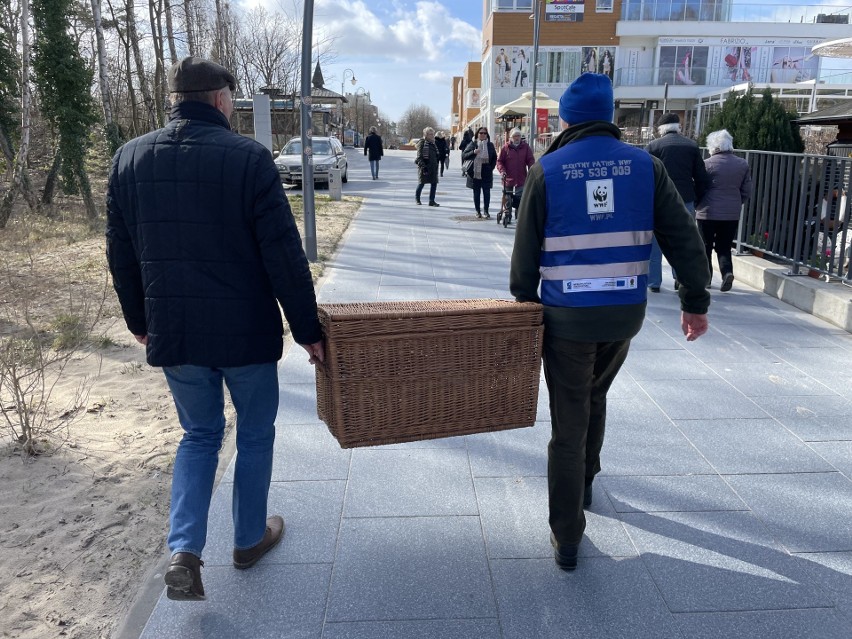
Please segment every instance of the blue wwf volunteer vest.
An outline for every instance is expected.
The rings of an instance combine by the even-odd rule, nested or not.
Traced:
[[[542,302],[546,305],[564,307],[588,307],[635,304],[646,302],[648,266],[653,235],[655,178],[652,158],[643,150],[637,149],[608,136],[588,136],[542,157],[540,162],[544,171],[548,211],[545,226],[540,265]]]

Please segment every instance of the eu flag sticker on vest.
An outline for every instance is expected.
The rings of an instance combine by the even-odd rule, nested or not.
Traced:
[[[614,192],[612,179],[606,179],[604,180],[591,180],[586,182],[587,204],[587,211],[589,215],[614,212]]]
[[[624,276],[626,277],[594,278],[567,280],[563,280],[563,293],[592,292],[601,291],[624,290],[632,290],[637,288],[637,278],[632,276]]]

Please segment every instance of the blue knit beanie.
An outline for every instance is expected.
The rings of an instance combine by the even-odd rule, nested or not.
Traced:
[[[564,122],[575,125],[589,121],[601,120],[612,122],[614,114],[614,103],[612,83],[608,75],[593,73],[583,73],[566,89],[559,101],[559,116]]]

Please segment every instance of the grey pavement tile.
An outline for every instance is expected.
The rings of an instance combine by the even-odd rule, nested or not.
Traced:
[[[835,604],[836,608],[846,619],[847,627],[852,623],[852,552],[835,552],[833,553],[805,553],[793,555],[800,559],[803,570],[809,580],[824,589]]]
[[[437,294],[439,299],[512,299],[507,288],[498,289],[488,282],[483,282],[476,284],[461,284],[445,282],[437,282]]]
[[[331,571],[331,564],[273,565],[262,563],[248,571],[238,571],[230,567],[205,567],[202,574],[207,600],[200,602],[174,602],[162,595],[142,634],[140,639],[282,639],[317,639],[321,637],[327,590]]]
[[[434,284],[432,285],[424,285],[415,287],[411,286],[390,286],[382,285],[378,292],[377,301],[406,301],[429,300],[438,299],[437,290]]]
[[[551,436],[551,427],[549,422],[537,421],[533,427],[472,435],[466,437],[471,470],[474,477],[547,476],[547,446]]]
[[[600,558],[580,559],[577,570],[569,573],[559,570],[552,559],[528,560],[492,560],[491,567],[503,630],[503,639],[579,639],[602,638],[659,639],[682,639],[674,620],[660,596],[642,561],[637,558],[618,559]]]
[[[813,442],[809,444],[810,448],[824,459],[836,469],[845,475],[848,479],[852,480],[852,441],[845,441],[841,442]]]
[[[323,286],[318,295],[318,303],[341,303],[364,302],[374,302],[378,300],[378,295],[379,287],[377,283],[375,286],[361,289],[357,288],[352,288],[344,285],[340,286]]]
[[[479,517],[408,517],[404,518],[343,519],[329,595],[326,620],[330,622],[446,619],[465,618],[493,618],[497,616]]]
[[[705,613],[686,613],[674,615],[684,637],[691,639],[741,639],[745,638],[786,639],[800,639],[804,637],[811,639],[849,639],[849,624],[832,608],[814,608],[810,609]]]
[[[684,350],[646,350],[633,357],[629,356],[622,369],[636,380],[700,379],[715,378],[715,373],[699,359],[692,354]]]
[[[750,338],[745,337],[726,327],[715,326],[711,315],[710,328],[706,335],[695,341],[685,343],[684,348],[706,364],[719,363],[768,363],[780,361],[779,357]]]
[[[467,453],[466,449],[442,448],[438,449],[357,449],[353,451],[344,515],[348,517],[419,516],[450,515],[478,515]]]
[[[834,345],[818,347],[781,348],[774,348],[773,352],[779,357],[801,370],[845,398],[852,399],[852,367],[848,366],[848,356],[846,351]]]
[[[626,513],[621,515],[627,530],[672,612],[702,612],[824,607],[832,604],[820,589],[805,580],[796,559],[780,548],[764,525],[749,512],[703,512],[699,513]]]
[[[838,395],[831,396],[773,397],[754,398],[755,403],[804,441],[852,441],[852,401]]]
[[[852,551],[852,481],[837,472],[827,473],[810,473],[728,476],[727,480],[754,512],[772,532],[777,540],[791,552],[821,552]]]
[[[674,423],[715,469],[721,474],[816,472],[832,471],[832,467],[797,437],[772,418],[754,419],[682,420]]]
[[[631,339],[630,352],[639,351],[653,350],[657,351],[662,349],[677,350],[683,350],[684,346],[678,343],[662,330],[658,327],[658,322],[646,318],[639,333],[635,337]]]
[[[722,478],[716,475],[695,475],[691,476],[653,476],[601,477],[598,481],[606,491],[615,510],[620,513],[639,512],[734,511],[748,510],[746,505],[731,489]]]
[[[712,379],[692,380],[643,381],[641,385],[667,415],[670,419],[705,419],[765,417],[765,413],[754,403],[725,381]]]
[[[606,434],[601,456],[602,475],[677,475],[710,474],[714,472],[710,465],[688,440],[648,398],[639,401],[625,400],[608,401]]]
[[[477,495],[489,558],[549,558],[553,556],[548,519],[548,499],[547,480],[543,477],[517,477],[513,478],[479,478],[475,480]],[[598,489],[595,494],[592,506],[586,512],[586,529],[579,550],[579,557],[594,557],[598,556],[621,557],[636,556],[637,552],[624,530],[603,490]]]
[[[718,375],[730,383],[748,397],[763,396],[775,397],[785,396],[834,395],[833,391],[808,375],[784,362],[774,363],[722,363],[709,365]]]
[[[760,321],[749,324],[738,325],[735,330],[743,336],[751,338],[761,345],[768,348],[783,348],[794,346],[798,348],[817,347],[831,347],[831,337],[827,332],[814,330],[791,321],[777,322]]]
[[[306,383],[304,384],[289,384],[280,386],[279,395],[279,406],[276,418],[276,423],[322,423],[317,414],[316,383]]]
[[[345,481],[312,481],[308,482],[273,482],[270,487],[268,502],[268,515],[282,515],[285,522],[285,532],[280,544],[270,551],[263,559],[264,564],[318,563],[331,563],[334,558],[334,549],[342,510],[345,488]],[[204,552],[204,561],[207,566],[220,565],[231,566],[233,546],[233,529],[231,507],[232,484],[222,483],[212,499],[208,520],[208,542]]]
[[[289,349],[283,358],[278,362],[278,369],[279,385],[286,386],[290,384],[315,384],[315,376],[316,370],[313,364],[311,364],[307,352],[300,346],[292,342]]]
[[[349,469],[350,451],[342,449],[323,423],[299,424],[283,423],[279,420],[276,426],[276,436],[273,449],[272,481],[343,479],[347,479]],[[236,454],[231,460],[221,480],[225,482],[233,482],[236,459]]]
[[[469,619],[394,621],[374,621],[339,623],[325,623],[322,639],[498,639],[501,635],[499,621],[495,618],[481,618],[477,619]]]

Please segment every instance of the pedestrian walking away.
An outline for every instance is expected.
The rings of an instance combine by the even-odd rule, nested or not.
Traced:
[[[503,180],[504,197],[508,199],[507,212],[511,221],[512,206],[516,208],[522,194],[528,171],[535,161],[534,155],[529,145],[522,137],[520,129],[514,127],[510,132],[509,139],[503,146],[498,155],[496,167]],[[504,212],[502,205],[498,220],[498,224]]]
[[[674,113],[664,113],[658,123],[658,132],[661,137],[650,142],[647,147],[647,151],[661,160],[675,185],[688,211],[694,216],[695,202],[701,198],[708,185],[708,180],[702,155],[697,143],[681,134],[680,117]],[[662,284],[662,254],[656,239],[652,245],[648,286],[652,292],[659,292]],[[678,290],[679,282],[676,271],[673,267],[674,289]]]
[[[229,122],[233,109],[234,76],[222,66],[197,57],[186,57],[171,66],[167,80],[173,106],[166,127],[129,141],[114,154],[107,192],[107,258],[127,328],[146,349],[147,363],[163,368],[184,434],[174,459],[168,539],[171,561],[164,578],[170,600],[202,600],[206,598],[201,577],[209,508],[225,426],[223,386],[227,386],[236,412],[236,459],[233,483],[233,566],[248,569],[279,542],[285,530],[282,516],[266,516],[279,393],[277,363],[283,353],[283,327],[279,303],[295,341],[307,350],[311,363],[324,361],[324,347],[312,279],[295,222],[270,152],[263,145],[232,131]]]
[[[449,151],[449,146],[443,131],[437,131],[435,138],[435,143],[437,148],[440,177],[443,177],[444,169],[448,165]]]
[[[732,251],[732,245],[737,233],[742,206],[752,195],[752,179],[749,166],[747,161],[734,155],[733,139],[729,132],[725,129],[710,133],[707,137],[707,146],[711,155],[705,162],[710,184],[696,208],[697,223],[703,239],[710,275],[706,286],[710,287],[713,269],[712,264],[712,255],[715,250],[722,277],[720,290],[724,292],[731,290],[734,281]]]
[[[474,137],[472,129],[469,127],[464,131],[461,142],[459,144],[459,150],[463,153],[469,144],[470,144]],[[466,174],[462,165],[462,176],[462,177],[466,177]],[[463,165],[464,160],[462,158],[462,163]]]
[[[490,192],[493,185],[493,172],[496,166],[497,158],[497,153],[486,127],[480,127],[477,131],[477,139],[470,142],[466,147],[462,155],[463,164],[472,160],[471,170],[465,174],[467,179],[466,186],[473,190],[474,205],[477,218],[489,218]]]
[[[373,181],[379,179],[379,163],[383,156],[383,142],[381,136],[378,134],[375,126],[371,126],[368,135],[365,139],[364,146],[364,155],[368,157]]]
[[[415,194],[416,204],[421,205],[421,195],[425,184],[430,184],[429,206],[438,207],[439,205],[435,200],[436,191],[438,180],[438,151],[435,141],[435,130],[431,127],[426,127],[423,131],[423,137],[416,143],[416,151],[415,162],[418,168],[418,184]]]
[[[695,223],[659,159],[620,141],[620,130],[612,122],[614,103],[612,85],[608,75],[584,72],[566,90],[558,103],[562,130],[539,161],[530,168],[521,202],[510,272],[510,291],[518,302],[541,302],[544,306],[543,362],[551,415],[552,434],[548,449],[549,522],[555,561],[560,568],[572,571],[577,565],[578,550],[586,525],[584,509],[593,503],[593,479],[601,469],[600,456],[605,430],[607,393],[627,356],[630,341],[642,327],[647,300],[647,280],[652,236],[656,236],[667,259],[683,274],[680,291],[681,327],[689,342],[706,333],[710,295],[704,287],[708,273],[703,245]]]

